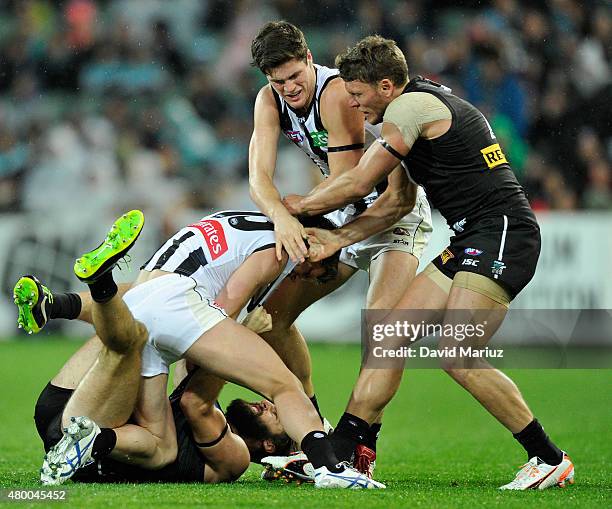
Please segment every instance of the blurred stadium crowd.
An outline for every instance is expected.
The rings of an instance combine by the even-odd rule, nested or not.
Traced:
[[[0,3],[0,211],[41,213],[138,207],[168,218],[185,208],[224,208],[248,205],[247,158],[254,98],[264,79],[250,64],[250,41],[266,21],[285,18],[304,29],[316,62],[332,66],[334,55],[363,36],[375,33],[398,40],[406,54],[411,75],[421,74],[450,86],[456,94],[470,100],[487,115],[535,209],[612,209],[612,151],[611,104],[612,9],[609,2],[581,0],[498,0],[475,2],[377,0],[310,1],[286,0],[105,0],[6,0]],[[289,190],[304,191],[313,181],[306,159],[289,146],[294,156],[280,163],[291,168]]]

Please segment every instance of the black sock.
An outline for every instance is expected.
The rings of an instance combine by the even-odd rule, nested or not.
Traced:
[[[342,467],[337,466],[339,462],[335,454],[328,436],[323,431],[312,431],[303,438],[300,446],[302,450],[307,456],[314,468],[319,468],[323,466],[327,467],[329,471],[336,473],[342,471]]]
[[[59,293],[53,295],[53,302],[46,301],[46,308],[47,316],[51,319],[59,318],[70,319],[77,319],[82,309],[82,302],[80,296],[75,293]]]
[[[313,395],[313,396],[309,398],[311,402],[315,408],[320,418],[322,423],[323,423],[323,417],[320,411],[316,395]]]
[[[355,447],[360,444],[367,445],[370,432],[370,425],[364,420],[351,414],[345,412],[340,419],[331,437],[331,441],[336,455],[340,461],[351,461],[354,453]]]
[[[118,289],[112,275],[112,271],[109,271],[94,282],[88,285],[93,300],[99,303],[103,303],[107,302],[117,293]]]
[[[102,428],[100,434],[96,437],[92,446],[92,457],[97,460],[106,457],[114,449],[117,440],[117,436],[114,430],[110,428]]]
[[[369,433],[368,447],[376,453],[376,448],[377,440],[379,436],[382,425],[382,423],[375,423],[370,426]]]
[[[550,439],[538,421],[535,418],[531,423],[526,426],[523,430],[513,435],[516,440],[524,447],[527,452],[529,459],[536,456],[549,465],[557,465],[563,460],[563,453]]]

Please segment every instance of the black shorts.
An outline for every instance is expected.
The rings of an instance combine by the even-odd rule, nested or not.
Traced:
[[[177,432],[178,454],[175,462],[159,470],[149,470],[122,463],[106,458],[77,471],[72,479],[79,482],[174,482],[203,482],[204,476],[205,462],[196,445],[185,417],[180,408],[180,397],[171,402]],[[40,395],[36,404],[34,417],[37,430],[43,442],[46,452],[62,438],[61,419],[64,408],[74,390],[57,387],[49,382]]]
[[[534,219],[521,219],[510,216],[496,214],[482,217],[470,224],[469,217],[463,226],[464,230],[451,238],[449,247],[433,260],[434,265],[445,275],[453,279],[456,273],[463,271],[481,274],[500,284],[509,293],[511,300],[528,284],[534,275],[541,248],[541,240],[539,227]]]

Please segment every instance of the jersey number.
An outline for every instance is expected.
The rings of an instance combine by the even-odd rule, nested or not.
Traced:
[[[274,231],[274,226],[264,214],[255,212],[244,212],[230,211],[228,212],[221,212],[211,217],[218,218],[229,218],[228,223],[236,229],[243,231]]]

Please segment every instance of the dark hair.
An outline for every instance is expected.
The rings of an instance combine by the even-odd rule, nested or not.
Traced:
[[[325,268],[325,273],[317,278],[317,281],[324,283],[329,281],[335,279],[338,273],[338,268],[340,253],[338,250],[335,254],[321,261],[321,266]],[[337,226],[330,220],[322,215],[317,215],[313,216],[298,216],[297,218],[304,227],[319,228],[329,230],[337,229]],[[308,242],[304,241],[307,245],[308,248]]]
[[[408,67],[404,55],[394,41],[375,35],[364,38],[355,45],[336,57],[335,64],[340,72],[340,77],[345,81],[359,81],[369,84],[375,84],[386,78],[391,80],[395,85],[400,86],[408,82]]]
[[[308,49],[304,35],[296,26],[286,21],[267,22],[254,39],[251,44],[252,65],[260,69],[264,74],[268,74],[273,69],[291,60],[296,59],[306,61]]]
[[[259,416],[255,414],[247,402],[241,399],[236,399],[231,401],[226,410],[225,415],[227,421],[231,426],[234,432],[244,439],[247,442],[252,462],[260,462],[263,457],[269,455],[262,446],[261,441],[266,440],[271,440],[275,447],[274,455],[285,456],[291,453],[295,447],[294,443],[286,433],[271,434],[264,424],[259,420]],[[258,445],[252,445],[255,441]]]

